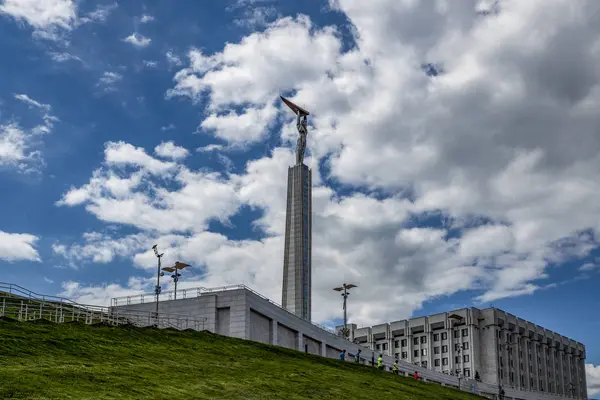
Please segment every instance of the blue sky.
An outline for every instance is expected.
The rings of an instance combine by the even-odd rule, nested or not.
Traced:
[[[356,0],[290,2],[275,0],[164,2],[133,1],[123,2],[0,0],[0,185],[0,281],[16,283],[37,292],[70,296],[82,302],[106,304],[110,297],[152,291],[155,260],[150,246],[158,242],[167,263],[179,260],[191,263],[181,287],[245,284],[279,302],[280,298],[286,169],[294,160],[295,131],[293,117],[277,99],[281,92],[311,111],[306,163],[313,169],[314,235],[313,239],[314,303],[323,304],[313,315],[320,322],[339,322],[342,304],[332,288],[346,281],[358,284],[350,299],[350,319],[361,326],[468,306],[497,307],[586,344],[591,392],[600,388],[600,349],[593,337],[600,320],[591,317],[600,304],[599,216],[600,107],[600,43],[591,0],[572,10],[567,0],[553,0],[544,6],[544,16],[556,22],[554,30],[533,17],[528,6],[509,1],[491,14],[489,2],[472,0],[457,4],[380,1],[371,8]]]

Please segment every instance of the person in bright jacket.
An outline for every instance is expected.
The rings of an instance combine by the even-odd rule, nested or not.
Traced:
[[[393,373],[397,375],[399,372],[398,360],[395,360],[393,366]]]
[[[359,363],[360,361],[361,348],[360,350],[359,348],[357,352],[354,356],[354,361],[355,363]]]
[[[341,361],[345,360],[345,358],[346,350],[345,349],[340,353],[339,358],[339,360],[343,360]]]
[[[419,380],[420,378],[420,376],[419,376],[417,371],[416,370],[413,376],[415,380]]]
[[[383,361],[382,354],[380,354],[377,361],[377,367],[379,370],[383,370],[384,366],[383,365]]]

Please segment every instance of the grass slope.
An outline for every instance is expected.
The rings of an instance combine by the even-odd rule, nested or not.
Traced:
[[[0,319],[0,399],[262,399],[392,399],[397,400],[482,399],[470,394],[378,371],[373,368],[305,354],[291,350],[202,332],[148,329],[129,327],[92,327],[77,323],[57,324],[41,321],[23,323]]]

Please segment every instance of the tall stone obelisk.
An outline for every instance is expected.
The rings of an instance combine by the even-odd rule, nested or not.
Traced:
[[[292,109],[297,116],[297,127],[299,135],[296,150],[296,164],[288,169],[287,203],[283,271],[282,306],[289,311],[306,320],[311,320],[312,273],[311,269],[312,241],[312,174],[310,169],[303,163],[304,153],[306,146],[307,124],[306,120],[309,113],[281,96],[284,103]]]

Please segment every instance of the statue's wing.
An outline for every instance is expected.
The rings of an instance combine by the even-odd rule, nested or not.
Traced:
[[[305,115],[307,116],[311,114],[309,112],[293,103],[282,96],[280,96],[281,100],[296,114]]]

